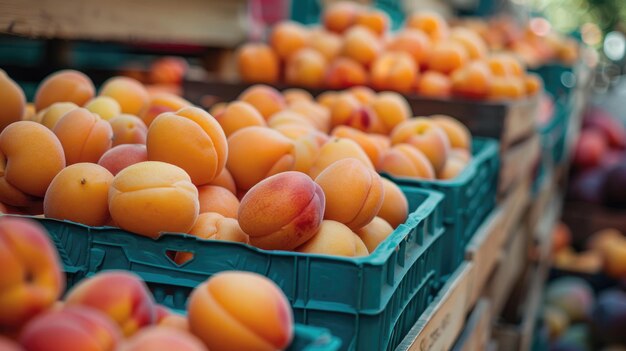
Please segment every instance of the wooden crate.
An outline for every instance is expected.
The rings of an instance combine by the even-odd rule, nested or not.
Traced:
[[[539,136],[535,134],[529,138],[513,146],[507,151],[501,153],[500,173],[498,187],[499,194],[502,196],[506,194],[518,183],[532,177],[532,171],[539,158],[541,149],[540,140]]]
[[[93,0],[72,1],[60,0],[0,0],[0,32],[5,33],[49,38],[118,41],[136,41],[197,44],[206,46],[233,47],[246,40],[249,24],[246,18],[247,14],[248,0],[109,0],[105,1]]]
[[[467,301],[470,290],[473,267],[472,263],[465,262],[453,273],[438,295],[418,320],[397,348],[396,350],[401,351],[409,350],[413,351],[440,350],[447,350],[451,348],[462,330],[466,314]]]
[[[614,228],[626,234],[626,209],[616,209],[610,208],[600,205],[581,202],[574,202],[566,201],[563,206],[563,210],[562,219],[564,223],[568,225],[572,233],[573,241],[574,246],[582,248],[590,235],[597,231],[609,228]]]
[[[470,261],[474,264],[475,268],[472,280],[472,285],[469,300],[469,307],[473,306],[482,294],[489,278],[498,263],[501,259],[503,248],[509,237],[518,225],[529,201],[530,183],[526,181],[519,184],[517,187],[501,205],[497,207],[481,226],[468,245],[466,249],[466,260]]]
[[[460,335],[452,349],[454,351],[464,351],[485,350],[490,342],[492,326],[491,311],[491,305],[489,300],[482,298],[476,305],[470,314]]]

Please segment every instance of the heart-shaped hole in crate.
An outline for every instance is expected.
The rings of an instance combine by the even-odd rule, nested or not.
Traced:
[[[184,265],[188,262],[193,259],[193,254],[194,253],[186,251],[166,250],[165,253],[166,257],[175,265],[179,267],[183,266]]]

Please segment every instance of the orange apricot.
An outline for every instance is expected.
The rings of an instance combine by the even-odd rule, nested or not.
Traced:
[[[60,70],[46,77],[37,88],[34,100],[37,112],[51,105],[56,102],[72,102],[79,106],[83,106],[88,101],[95,95],[95,88],[92,82],[87,76],[80,72],[73,70]]]
[[[324,56],[316,50],[309,48],[303,48],[294,53],[287,61],[285,69],[285,82],[290,85],[301,86],[312,88],[320,87],[322,85],[327,67],[327,62]]]
[[[98,165],[99,165],[105,168],[115,176],[122,170],[127,167],[136,163],[148,161],[147,147],[142,144],[123,144],[114,147],[105,152],[98,161]]]
[[[400,94],[393,92],[382,92],[377,95],[369,105],[384,127],[384,133],[387,134],[391,132],[397,125],[407,120],[411,117],[411,109],[406,99]]]
[[[51,130],[54,130],[54,128],[60,119],[67,113],[80,107],[75,104],[70,102],[58,102],[51,105],[40,112],[40,116],[38,119],[39,123],[40,123],[47,127]]]
[[[2,96],[2,108],[0,108],[0,131],[13,122],[20,121],[26,112],[26,101],[24,93],[20,86],[7,75],[4,71],[0,69],[0,96]]]
[[[364,8],[363,10],[358,12],[355,21],[355,25],[361,25],[368,28],[378,35],[381,36],[385,34],[389,30],[390,24],[390,19],[386,12],[378,9],[372,8]]]
[[[388,152],[384,154],[378,166],[378,170],[396,176],[400,176],[427,179],[435,179],[435,170],[430,162],[423,152],[409,144],[396,144]]]
[[[65,158],[68,165],[81,162],[89,162],[96,163],[105,152],[111,148],[112,144],[113,133],[111,125],[107,121],[102,119],[97,115],[83,108],[77,108],[65,114],[54,127],[54,133],[58,138],[62,145],[65,153]]]
[[[488,98],[493,100],[512,99],[518,99],[524,97],[526,93],[526,88],[524,80],[522,78],[514,77],[501,77],[493,77],[490,87]]]
[[[256,108],[266,120],[275,113],[278,112],[286,107],[286,101],[279,91],[269,86],[261,84],[257,84],[250,87],[245,90],[239,95],[238,100],[246,102]]]
[[[368,249],[361,239],[348,227],[342,223],[331,220],[324,220],[315,236],[296,249],[296,251],[304,253],[351,257],[357,257],[369,255]]]
[[[458,43],[453,41],[445,41],[439,43],[433,47],[428,63],[428,68],[431,70],[443,73],[448,74],[464,66],[468,61],[468,55],[465,47]]]
[[[421,12],[416,12],[409,16],[406,23],[406,28],[413,28],[421,30],[428,35],[433,42],[441,41],[449,36],[449,27],[445,19],[437,13],[429,11],[419,11]]]
[[[202,340],[210,351],[246,350],[277,350],[286,349],[293,337],[293,316],[288,300],[278,286],[266,277],[254,273],[232,271],[217,273],[200,285],[190,295],[187,309],[191,332]]]
[[[365,106],[358,101],[353,95],[343,92],[335,100],[330,110],[331,112],[331,126],[334,127],[340,125],[347,125],[363,131],[372,132],[384,132],[384,126],[369,106]]]
[[[272,48],[279,58],[283,60],[287,60],[294,54],[301,49],[307,46],[308,40],[308,33],[305,27],[298,23],[290,21],[284,21],[274,25],[269,37],[269,42]]]
[[[365,85],[368,81],[368,74],[364,67],[356,61],[347,57],[338,57],[331,62],[326,73],[325,82],[327,87],[331,89],[342,89],[360,85]]]
[[[408,53],[419,67],[421,67],[427,64],[431,49],[431,40],[422,30],[411,28],[406,28],[393,36],[389,41],[386,46],[387,51],[397,52],[398,51]]]
[[[349,1],[340,1],[334,3],[326,8],[325,9],[322,16],[322,22],[327,30],[341,34],[342,33],[355,24],[358,15],[361,10],[361,7],[353,2]]]
[[[0,201],[8,205],[22,207],[32,205],[36,199],[44,196],[47,189],[52,180],[66,165],[63,148],[57,137],[48,129],[42,125],[31,121],[18,121],[7,126],[0,134],[0,167],[1,171],[0,182]]]
[[[297,101],[288,106],[288,111],[296,112],[300,114],[304,117],[318,130],[325,133],[329,132],[330,126],[330,122],[331,118],[329,109],[321,104],[316,103],[312,101]]]
[[[449,139],[451,148],[456,148],[468,150],[471,150],[471,134],[468,128],[462,123],[456,119],[452,117],[444,115],[436,115],[431,117],[432,121],[444,131]]]
[[[200,213],[213,212],[218,213],[225,217],[232,218],[237,218],[237,213],[239,206],[239,201],[235,195],[228,190],[222,187],[211,185],[198,186],[198,190],[200,207]]]
[[[120,228],[142,235],[150,237],[157,237],[160,232],[187,232],[194,224],[198,215],[199,209],[198,191],[191,181],[190,177],[183,169],[167,163],[152,161],[147,161],[134,164],[125,168],[116,175],[110,187],[108,198],[111,217]]]
[[[525,70],[521,62],[514,56],[510,54],[502,53],[497,53],[499,54],[494,54],[487,58],[487,63],[493,75],[497,77],[508,77],[506,76],[522,77]]]
[[[200,340],[191,334],[180,330],[159,326],[155,326],[143,329],[132,337],[121,347],[120,351],[166,351],[170,350],[185,351],[206,351],[208,350]]]
[[[279,80],[280,72],[280,67],[279,58],[271,47],[263,43],[246,43],[237,51],[237,63],[240,77],[244,82],[255,83],[273,83]]]
[[[384,190],[383,195],[383,201],[380,209],[377,215],[388,223],[394,228],[396,228],[401,224],[405,222],[408,216],[408,201],[405,195],[397,185],[391,181],[385,178],[381,178],[382,180]]]
[[[356,142],[365,152],[372,163],[374,165],[378,164],[382,155],[383,151],[383,147],[377,142],[371,138],[368,134],[354,128],[346,126],[338,126],[333,129],[331,136],[338,138],[345,138],[350,139]]]
[[[330,109],[334,103],[336,99],[340,94],[339,92],[333,91],[325,91],[316,97],[316,100],[318,104],[327,108]]]
[[[192,105],[188,101],[174,94],[162,92],[163,93],[157,93],[151,96],[147,106],[142,111],[139,116],[148,127],[156,117],[162,113],[169,112],[173,112]]]
[[[374,166],[365,152],[355,141],[347,138],[333,138],[322,146],[317,157],[314,162],[309,171],[308,174],[314,179],[328,167],[338,160],[349,158],[355,158],[368,168],[373,170]]]
[[[413,60],[407,53],[399,52],[387,52],[379,56],[372,64],[370,70],[370,77],[372,86],[377,89],[382,90],[392,90],[402,92],[408,92],[415,85],[418,75],[418,68]]]
[[[228,104],[223,111],[215,115],[215,118],[222,128],[227,138],[229,136],[238,130],[250,126],[266,126],[266,122],[263,116],[259,112],[259,111],[250,104],[243,101],[235,101]]]
[[[452,87],[452,93],[458,96],[476,99],[484,99],[489,93],[491,83],[493,79],[491,72],[485,62],[479,61],[474,61],[452,73],[451,77]]]
[[[457,42],[463,46],[466,50],[470,59],[475,60],[484,58],[488,54],[488,49],[486,44],[482,37],[472,30],[466,28],[458,27],[451,30],[450,35],[450,40]]]
[[[443,167],[450,151],[450,141],[444,130],[431,120],[426,118],[421,117],[408,120],[396,126],[391,134],[392,144],[408,143],[421,151],[428,159],[436,172],[440,171]]]
[[[334,162],[325,169],[315,178],[315,182],[321,187],[325,194],[326,204],[324,218],[337,221],[343,223],[353,230],[357,230],[371,221],[377,214],[382,204],[384,189],[379,175],[373,170],[355,158],[346,158]]]
[[[135,116],[139,115],[148,104],[150,98],[148,93],[143,85],[138,81],[130,77],[116,76],[118,77],[113,77],[104,82],[100,91],[100,96],[107,96],[116,100],[121,108],[121,113],[135,115]]]
[[[292,125],[292,124],[305,126],[312,129],[315,129],[313,122],[308,119],[303,114],[290,110],[283,110],[273,115],[269,118],[267,123],[270,128],[275,128],[282,125]]]
[[[344,36],[341,52],[342,55],[352,59],[364,66],[369,66],[382,51],[382,45],[379,39],[373,31],[366,27],[358,25],[348,29]]]
[[[108,192],[114,176],[105,168],[99,165],[91,163],[77,163],[67,167],[57,174],[48,187],[44,199],[44,215],[48,218],[67,220],[92,226],[104,226],[109,219],[108,200]]]
[[[144,122],[137,116],[126,114],[121,114],[109,120],[109,122],[112,128],[113,134],[112,146],[114,147],[118,145],[127,144],[145,144],[148,129]]]
[[[379,245],[382,242],[392,233],[394,229],[388,222],[383,219],[379,217],[374,217],[368,224],[354,232],[358,235],[365,245],[370,253],[374,251]]]
[[[337,57],[341,53],[342,40],[341,36],[335,33],[327,31],[321,28],[316,30],[315,29],[311,31],[309,39],[309,47],[317,51],[322,55],[329,61]]]
[[[525,88],[527,95],[534,95],[539,92],[543,89],[543,82],[540,76],[534,73],[527,73],[524,80],[525,84]]]
[[[294,103],[302,101],[314,101],[313,95],[307,91],[303,89],[297,88],[290,88],[282,91],[282,93],[287,104],[290,106]]]
[[[466,167],[466,162],[458,158],[450,157],[446,162],[444,167],[438,174],[438,179],[447,180],[456,178]]]
[[[417,87],[417,93],[424,96],[429,97],[446,98],[451,95],[452,87],[452,82],[448,76],[439,72],[433,71],[427,71],[422,74],[418,80]]]
[[[221,172],[225,165],[228,152],[228,146],[225,134],[219,124],[212,116],[202,109],[194,107],[186,107],[174,113],[166,113],[157,117],[150,126],[148,130],[146,143],[149,160],[167,162],[179,166],[189,174],[194,184],[200,185],[209,183]]]
[[[235,195],[237,194],[236,184],[232,176],[226,167],[224,168],[221,173],[208,184],[209,185],[219,186],[224,188],[228,190]]]
[[[345,90],[345,91],[355,97],[360,103],[365,105],[369,104],[373,101],[376,96],[376,92],[372,89],[366,86],[354,86]]]
[[[103,119],[108,121],[112,118],[121,114],[121,108],[118,102],[114,99],[110,97],[106,96],[99,96],[92,99],[86,103],[84,107],[88,110],[99,115]]]

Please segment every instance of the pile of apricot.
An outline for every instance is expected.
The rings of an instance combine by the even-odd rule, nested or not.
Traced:
[[[400,92],[404,94],[416,93],[424,96],[442,98],[453,96],[470,99],[506,100],[523,98],[534,95],[541,89],[542,81],[537,75],[529,73],[513,51],[491,51],[480,27],[467,25],[462,22],[455,26],[436,13],[423,11],[410,14],[402,30],[390,33],[390,20],[384,11],[341,0],[329,5],[322,14],[321,27],[307,27],[291,21],[280,22],[273,27],[267,43],[245,43],[238,51],[238,68],[241,80],[250,83],[274,83],[283,82],[291,86],[314,88],[343,89],[354,86],[365,85],[380,91],[385,90]]]
[[[292,89],[281,92],[267,85],[255,85],[242,92],[236,101],[215,105],[209,113],[178,96],[162,93],[149,93],[141,83],[126,77],[115,77],[104,83],[98,94],[89,78],[77,71],[67,70],[54,73],[43,81],[36,92],[33,113],[28,113],[22,90],[7,75],[1,75],[0,85],[11,99],[2,121],[5,126],[0,135],[0,200],[4,212],[37,215],[95,226],[113,226],[154,239],[164,232],[185,233],[209,240],[223,240],[244,243],[264,249],[346,256],[364,256],[369,254],[408,218],[408,202],[401,189],[378,173],[425,179],[453,179],[464,169],[471,157],[471,135],[461,123],[448,116],[412,117],[406,98],[395,92],[377,93],[366,87],[355,87],[342,92],[328,92],[314,98],[303,90]],[[181,265],[193,258],[190,253],[179,253],[173,259]]]
[[[195,288],[188,300],[186,316],[175,313],[157,303],[145,283],[136,275],[123,271],[103,271],[83,280],[73,287],[62,297],[65,286],[65,278],[57,252],[44,228],[28,218],[2,217],[0,221],[0,262],[8,271],[0,277],[0,348],[4,351],[83,351],[87,350],[108,351],[131,351],[282,350],[289,345],[293,337],[293,316],[288,300],[280,289],[269,279],[253,273],[229,271],[216,274]]]

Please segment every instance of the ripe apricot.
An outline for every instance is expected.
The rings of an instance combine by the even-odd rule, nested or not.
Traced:
[[[325,133],[329,132],[331,119],[330,112],[329,108],[326,107],[313,101],[296,101],[288,107],[287,111],[291,111],[296,112],[300,114],[304,117],[318,130]]]
[[[337,221],[343,223],[354,231],[364,226],[374,218],[382,205],[384,189],[379,175],[373,170],[355,158],[346,158],[334,162],[321,172],[315,179],[324,192],[326,200],[326,206],[324,218]]]
[[[413,28],[421,30],[428,35],[433,42],[441,41],[449,36],[449,27],[446,21],[442,16],[435,12],[429,11],[414,12],[407,20],[406,25],[407,28]]]
[[[375,33],[368,28],[363,26],[358,25],[348,29],[344,36],[343,43],[341,51],[342,55],[352,59],[364,66],[369,66],[382,51],[382,45]]]
[[[512,55],[504,53],[497,53],[499,54],[494,54],[487,58],[487,63],[493,75],[497,77],[508,77],[506,76],[522,77],[525,70],[520,61]]]
[[[468,128],[462,123],[456,119],[452,117],[444,115],[436,115],[431,117],[432,121],[444,131],[449,139],[451,148],[458,148],[467,150],[471,150],[471,134]]]
[[[467,52],[470,59],[473,60],[477,60],[486,57],[488,50],[487,46],[482,37],[472,30],[466,28],[458,27],[451,30],[450,35],[450,40],[457,42],[462,45],[463,45]]]
[[[426,71],[419,77],[417,85],[417,93],[424,96],[429,97],[446,98],[451,95],[452,87],[452,82],[448,76],[439,72],[433,71]]]
[[[525,89],[526,89],[525,83],[523,79],[516,77],[498,77],[493,78],[491,83],[488,97],[493,100],[512,99],[518,99],[524,97],[526,93]]]
[[[120,351],[165,351],[169,350],[186,351],[206,351],[208,350],[201,341],[190,333],[170,328],[159,326],[144,328],[126,342]]]
[[[298,51],[306,46],[308,42],[308,33],[305,27],[298,23],[290,21],[284,21],[275,25],[270,33],[269,42],[272,48],[279,58],[283,60],[287,60]]]
[[[239,208],[238,217],[241,228],[249,235],[251,244],[263,249],[274,250],[292,250],[310,239],[317,231],[324,216],[325,202],[325,197],[321,187],[311,180],[305,173],[290,171],[274,175],[260,182],[249,190],[242,199]]]
[[[342,33],[355,24],[357,16],[362,9],[359,5],[349,1],[339,1],[328,6],[324,11],[322,17],[322,21],[326,29],[333,32]]]
[[[343,92],[335,100],[330,110],[331,112],[331,126],[347,125],[366,132],[384,132],[384,126],[372,109],[360,103],[353,95]]]
[[[413,28],[406,28],[393,36],[389,41],[386,46],[387,51],[397,52],[398,51],[408,53],[419,67],[425,66],[428,62],[429,55],[432,47],[430,38],[422,30]]]
[[[393,92],[382,92],[377,95],[370,104],[370,106],[384,127],[384,134],[388,134],[399,124],[409,119],[412,113],[411,109],[406,99],[400,94]]]
[[[381,158],[384,151],[382,146],[368,135],[368,134],[354,128],[346,126],[338,126],[332,130],[332,136],[338,138],[345,138],[350,139],[356,142],[365,152],[373,165],[377,165]]]
[[[187,232],[194,224],[198,215],[199,209],[198,191],[185,171],[177,166],[162,162],[148,161],[138,163],[125,168],[115,176],[109,191],[109,209],[112,219],[123,229],[142,235],[150,237],[157,237],[160,232]]]
[[[113,175],[105,168],[99,165],[91,163],[78,163],[67,167],[57,174],[48,187],[44,199],[44,215],[48,218],[67,220],[92,226],[104,226],[109,219],[108,200],[109,188],[113,180]]]
[[[122,170],[127,167],[136,163],[148,161],[147,147],[142,144],[123,144],[114,147],[105,152],[98,161],[99,165],[105,168],[115,176]]]
[[[330,63],[325,78],[326,86],[331,89],[341,89],[367,84],[368,79],[368,75],[364,67],[354,60],[346,57],[338,57]]]
[[[327,62],[324,56],[316,50],[309,48],[303,48],[294,53],[287,61],[285,69],[285,83],[297,86],[302,86],[312,88],[320,87],[323,82],[327,68]]]
[[[323,28],[312,30],[309,37],[309,47],[317,51],[325,57],[329,61],[335,58],[340,55],[342,43],[342,38],[338,34],[324,30]]]
[[[435,179],[435,171],[432,165],[424,153],[411,145],[407,144],[396,144],[388,152],[384,154],[378,168],[379,172],[385,172],[395,176],[401,176],[428,179]]]
[[[384,190],[383,195],[383,201],[380,209],[377,215],[388,223],[394,228],[396,228],[401,224],[405,222],[408,216],[408,201],[405,195],[397,185],[391,181],[385,178],[381,178],[382,180]]]
[[[109,120],[109,122],[112,128],[113,134],[112,146],[114,147],[118,145],[127,144],[145,144],[148,128],[142,120],[136,116],[127,114],[121,114]]]
[[[194,107],[186,107],[174,113],[166,113],[157,117],[150,126],[148,130],[146,143],[149,160],[167,162],[179,166],[189,174],[194,184],[200,185],[209,183],[221,172],[225,165],[228,152],[228,146],[225,134],[219,124],[212,116],[202,109]]]
[[[75,104],[70,102],[58,102],[51,105],[40,112],[39,122],[51,130],[53,130],[56,125],[61,118],[67,113],[80,107]]]
[[[296,251],[304,253],[332,255],[337,256],[354,257],[367,256],[369,253],[363,241],[349,228],[345,225],[339,222],[331,220],[324,220],[314,237],[296,249]]]
[[[149,100],[148,105],[144,108],[139,116],[144,122],[149,127],[153,120],[162,113],[169,112],[173,112],[192,105],[188,101],[174,94],[161,92],[163,93],[157,93],[151,96]]]
[[[348,93],[355,97],[361,104],[368,105],[373,101],[376,96],[376,92],[372,89],[366,86],[355,86],[344,90]]]
[[[263,43],[246,43],[237,51],[237,62],[239,74],[244,82],[255,83],[273,83],[279,80],[280,72],[280,67],[279,58],[271,47]]]
[[[249,103],[242,101],[235,101],[228,104],[223,111],[222,111],[214,116],[222,128],[227,138],[229,136],[238,130],[250,126],[266,126],[266,121],[256,108],[255,108]]]
[[[383,219],[379,217],[374,217],[368,224],[354,232],[358,235],[365,245],[370,253],[374,251],[379,245],[382,242],[393,232],[394,228],[387,222]]]
[[[418,75],[418,69],[415,63],[407,53],[399,52],[388,52],[381,55],[372,63],[370,71],[371,83],[374,88],[381,90],[390,90],[402,92],[408,92],[415,85]]]
[[[257,109],[266,120],[275,113],[278,112],[286,107],[286,103],[284,98],[280,92],[269,86],[261,84],[257,84],[250,87],[245,90],[239,95],[238,100],[240,100],[248,103]]]
[[[390,19],[386,12],[378,9],[372,8],[362,8],[364,9],[358,12],[355,21],[355,25],[361,25],[367,27],[375,33],[380,36],[384,35],[389,29],[390,25]]]
[[[224,168],[220,174],[209,183],[209,185],[213,185],[222,187],[228,190],[235,195],[237,194],[237,191],[235,182],[232,176],[228,170],[227,168]]]
[[[541,78],[541,77],[534,73],[527,73],[524,80],[526,93],[528,95],[534,95],[539,92],[543,89],[543,82]]]
[[[365,152],[355,141],[345,138],[333,138],[323,145],[320,150],[317,158],[309,171],[309,175],[314,179],[328,167],[337,161],[346,158],[355,158],[364,164],[367,168],[374,169],[374,166]]]
[[[290,106],[294,103],[302,101],[314,101],[313,95],[307,91],[303,89],[297,88],[290,88],[282,91],[282,94],[288,106]]]
[[[469,58],[465,47],[458,43],[453,41],[444,41],[435,45],[432,50],[428,63],[428,68],[431,70],[443,73],[448,74],[464,66],[468,62]]]
[[[484,99],[489,94],[491,83],[493,79],[491,72],[485,62],[479,61],[474,61],[452,73],[451,77],[452,87],[452,91],[455,95],[467,98],[478,99]]]
[[[19,85],[8,76],[4,71],[0,69],[0,96],[2,96],[2,106],[0,109],[0,131],[13,122],[20,121],[25,113],[26,109],[26,101],[24,93]]]
[[[225,217],[232,218],[237,218],[237,213],[239,206],[239,201],[235,195],[228,190],[222,187],[211,185],[206,185],[198,187],[200,209],[200,213],[211,212],[218,213]]]
[[[106,96],[99,96],[92,99],[86,103],[84,107],[88,110],[99,115],[103,119],[108,121],[112,118],[121,114],[121,108],[119,104],[116,100],[110,97]]]
[[[466,162],[458,158],[450,157],[446,162],[444,167],[438,174],[438,178],[444,180],[454,179],[464,170],[466,166]]]
[[[91,80],[87,76],[80,72],[73,70],[60,70],[46,77],[37,88],[34,100],[37,112],[51,105],[56,102],[72,102],[79,106],[83,106],[88,101],[95,95],[95,88]]]
[[[144,86],[138,81],[129,77],[117,76],[119,77],[113,77],[104,82],[100,91],[100,96],[107,96],[116,100],[121,108],[121,113],[134,115],[137,116],[147,107],[150,97]]]
[[[77,108],[65,114],[58,122],[55,126],[53,131],[58,138],[62,145],[65,153],[65,158],[68,165],[81,162],[87,162],[96,163],[105,152],[111,148],[112,144],[113,133],[111,125],[107,121],[102,119],[97,115],[83,108]]]
[[[431,120],[426,118],[421,117],[408,120],[400,124],[392,131],[391,136],[392,144],[408,143],[421,151],[428,159],[436,172],[440,171],[443,167],[450,151],[450,141],[444,130]]]

